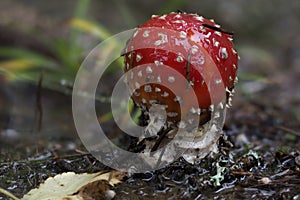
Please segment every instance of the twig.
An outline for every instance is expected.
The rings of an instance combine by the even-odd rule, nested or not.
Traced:
[[[300,137],[300,132],[298,132],[289,128],[282,126],[277,126],[278,128],[282,130],[292,134]]]
[[[6,190],[0,187],[0,193],[4,194],[6,196],[14,200],[21,200],[19,198],[13,195],[13,194]]]
[[[151,154],[151,153],[157,150],[162,141],[170,130],[170,128],[166,129],[162,129],[162,133],[160,134],[158,139],[156,141],[150,152],[150,156]]]
[[[43,112],[41,98],[42,85],[44,74],[43,69],[40,73],[40,77],[38,81],[36,96],[36,109],[37,125],[37,130],[40,131],[41,131],[42,125]]]

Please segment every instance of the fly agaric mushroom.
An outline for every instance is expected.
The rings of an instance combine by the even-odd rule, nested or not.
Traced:
[[[132,92],[131,98],[144,112],[148,112],[151,106],[156,105],[160,105],[164,106],[166,113],[166,127],[177,127],[189,122],[182,121],[182,116],[194,115],[198,116],[200,124],[204,124],[210,117],[210,113],[215,105],[219,104],[227,92],[227,97],[231,96],[232,90],[236,79],[238,56],[232,42],[232,33],[225,31],[217,24],[212,20],[206,19],[196,14],[178,13],[172,13],[160,16],[153,15],[150,20],[138,27],[127,43],[126,47],[123,54],[125,57],[125,70],[128,74],[126,81],[129,88]],[[190,102],[190,95],[189,90],[193,90],[196,95],[197,100],[196,105]],[[176,94],[169,86],[183,91]],[[184,81],[178,77],[180,75],[184,77]]]

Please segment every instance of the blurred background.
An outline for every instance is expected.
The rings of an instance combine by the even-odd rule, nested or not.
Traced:
[[[71,108],[71,96],[73,80],[81,63],[90,50],[103,40],[115,34],[138,26],[150,18],[152,14],[164,14],[179,9],[186,12],[200,14],[207,18],[212,18],[224,28],[234,32],[234,42],[241,58],[239,65],[239,81],[233,103],[233,108],[228,111],[227,124],[232,124],[243,131],[248,128],[247,124],[253,120],[253,125],[261,125],[257,121],[266,122],[267,115],[276,116],[277,123],[289,130],[299,134],[300,104],[300,89],[299,85],[300,75],[300,1],[296,0],[285,1],[277,0],[270,1],[210,0],[189,1],[179,0],[160,1],[156,0],[115,0],[107,1],[85,0],[55,0],[49,1],[27,0],[0,0],[0,7],[0,161],[7,161],[26,158],[39,155],[46,149],[56,149],[73,150],[80,145],[73,123]]]

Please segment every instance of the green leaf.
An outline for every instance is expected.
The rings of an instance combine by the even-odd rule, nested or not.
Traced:
[[[15,60],[14,62],[19,59],[20,60],[26,60],[28,66],[26,67],[30,68],[29,63],[29,62],[32,63],[32,67],[40,67],[52,69],[57,69],[58,67],[57,63],[52,59],[48,57],[42,55],[31,51],[29,50],[18,48],[4,47],[0,47],[0,57]]]
[[[70,26],[75,29],[89,34],[94,35],[98,37],[103,40],[104,40],[110,37],[111,35],[111,34],[106,28],[99,24],[96,24],[86,20],[77,18],[75,18],[70,21]]]

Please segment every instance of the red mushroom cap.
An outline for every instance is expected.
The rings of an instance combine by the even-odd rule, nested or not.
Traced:
[[[159,16],[154,16],[148,21],[138,27],[128,42],[124,52],[125,60],[125,72],[128,72],[127,81],[129,88],[133,93],[132,98],[134,102],[144,110],[148,110],[154,104],[165,105],[167,114],[167,121],[172,124],[176,124],[180,121],[183,114],[187,115],[191,114],[200,115],[200,122],[203,114],[208,112],[210,106],[220,103],[224,98],[227,92],[234,86],[237,70],[238,56],[232,42],[232,34],[223,30],[212,20],[206,19],[196,14],[176,13]],[[196,95],[197,101],[192,101],[192,91]]]

